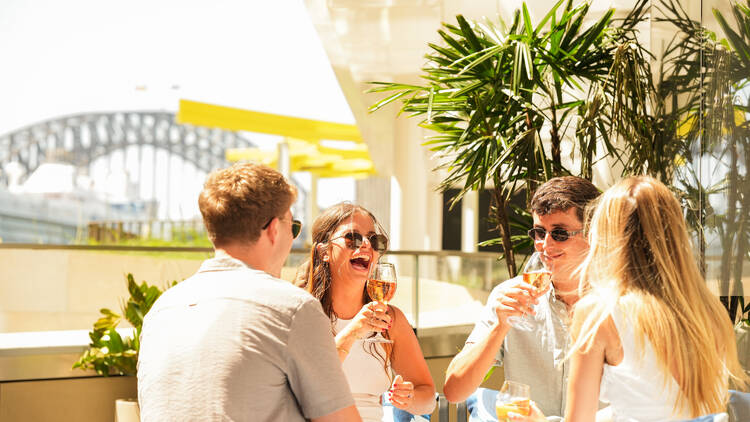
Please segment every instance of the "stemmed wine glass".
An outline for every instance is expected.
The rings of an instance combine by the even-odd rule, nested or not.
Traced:
[[[530,387],[522,383],[511,381],[505,381],[501,389],[498,393],[495,406],[497,417],[499,422],[503,422],[508,421],[508,413],[513,412],[525,416],[529,416],[531,412],[530,401]]]
[[[535,288],[535,298],[547,289],[551,281],[551,273],[543,261],[541,252],[534,252],[524,265],[523,274],[523,281],[531,285]],[[534,328],[528,315],[524,315],[519,317],[515,316],[508,318],[508,322],[515,328],[525,331],[530,331]],[[537,309],[536,304],[533,307],[536,312]]]
[[[369,296],[373,301],[382,302],[386,304],[393,298],[396,290],[396,274],[394,265],[390,263],[376,263],[372,273],[366,284],[367,291]],[[366,342],[385,343],[392,343],[392,341],[384,338],[379,331],[376,336],[365,339]]]

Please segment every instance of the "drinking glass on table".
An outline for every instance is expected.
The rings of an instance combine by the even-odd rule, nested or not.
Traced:
[[[366,288],[369,296],[373,301],[382,302],[386,304],[393,298],[396,290],[396,274],[394,265],[390,263],[377,263],[374,268],[372,273],[366,284]],[[379,331],[376,336],[365,339],[366,342],[385,343],[392,343],[392,341],[384,338]]]
[[[504,422],[508,421],[508,413],[513,412],[520,415],[529,416],[531,412],[530,401],[530,387],[522,383],[511,381],[505,381],[501,389],[498,393],[495,406],[497,417],[499,422]]]
[[[523,281],[531,285],[535,288],[535,297],[540,296],[547,288],[551,282],[551,272],[547,268],[542,258],[542,253],[538,252],[534,252],[524,265],[523,274]],[[514,316],[508,318],[508,322],[515,328],[525,331],[531,331],[533,327],[530,317],[524,314],[522,317]],[[535,304],[532,309],[537,310],[537,306]]]

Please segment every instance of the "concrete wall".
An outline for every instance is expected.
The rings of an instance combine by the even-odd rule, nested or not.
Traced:
[[[94,377],[92,378],[83,378],[0,383],[0,422],[56,422],[93,421],[102,422],[114,420],[115,400],[125,398],[137,398],[136,377]]]

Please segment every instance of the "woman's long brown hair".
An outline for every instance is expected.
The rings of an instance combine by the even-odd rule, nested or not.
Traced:
[[[323,260],[323,250],[329,247],[329,242],[333,234],[340,225],[357,213],[368,216],[373,222],[378,232],[385,235],[384,230],[372,213],[363,207],[347,202],[342,202],[327,209],[317,217],[312,226],[312,245],[309,258],[301,264],[297,271],[294,283],[307,291],[320,301],[324,312],[330,319],[333,327],[338,318],[333,308],[333,303],[331,295],[331,288],[332,278],[329,263]],[[375,343],[369,343],[369,353],[381,360],[390,379],[390,374],[387,369],[390,365],[392,350],[391,344],[385,344],[385,355],[381,354]],[[372,301],[364,287],[362,294],[362,301],[363,305]],[[395,314],[389,306],[388,313],[394,319]],[[382,336],[389,338],[389,334],[387,330]]]

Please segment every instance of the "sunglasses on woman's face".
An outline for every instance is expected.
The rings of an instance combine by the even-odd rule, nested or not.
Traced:
[[[583,230],[573,231],[568,231],[563,229],[554,229],[549,232],[553,240],[558,242],[562,242],[567,241],[571,237],[583,232]],[[547,231],[542,228],[533,228],[528,231],[528,236],[535,241],[542,241],[546,236]]]
[[[301,231],[302,223],[301,221],[292,219],[294,220],[292,220],[291,228],[293,239],[298,237]],[[263,230],[267,229],[270,224],[273,220],[273,219],[278,217],[272,217],[262,228]]]
[[[353,231],[329,240],[333,241],[340,238],[345,238],[346,247],[352,250],[355,250],[363,245],[364,239],[362,234]],[[379,253],[382,253],[387,250],[388,242],[387,237],[381,234],[373,234],[367,237],[367,238],[372,248]]]

